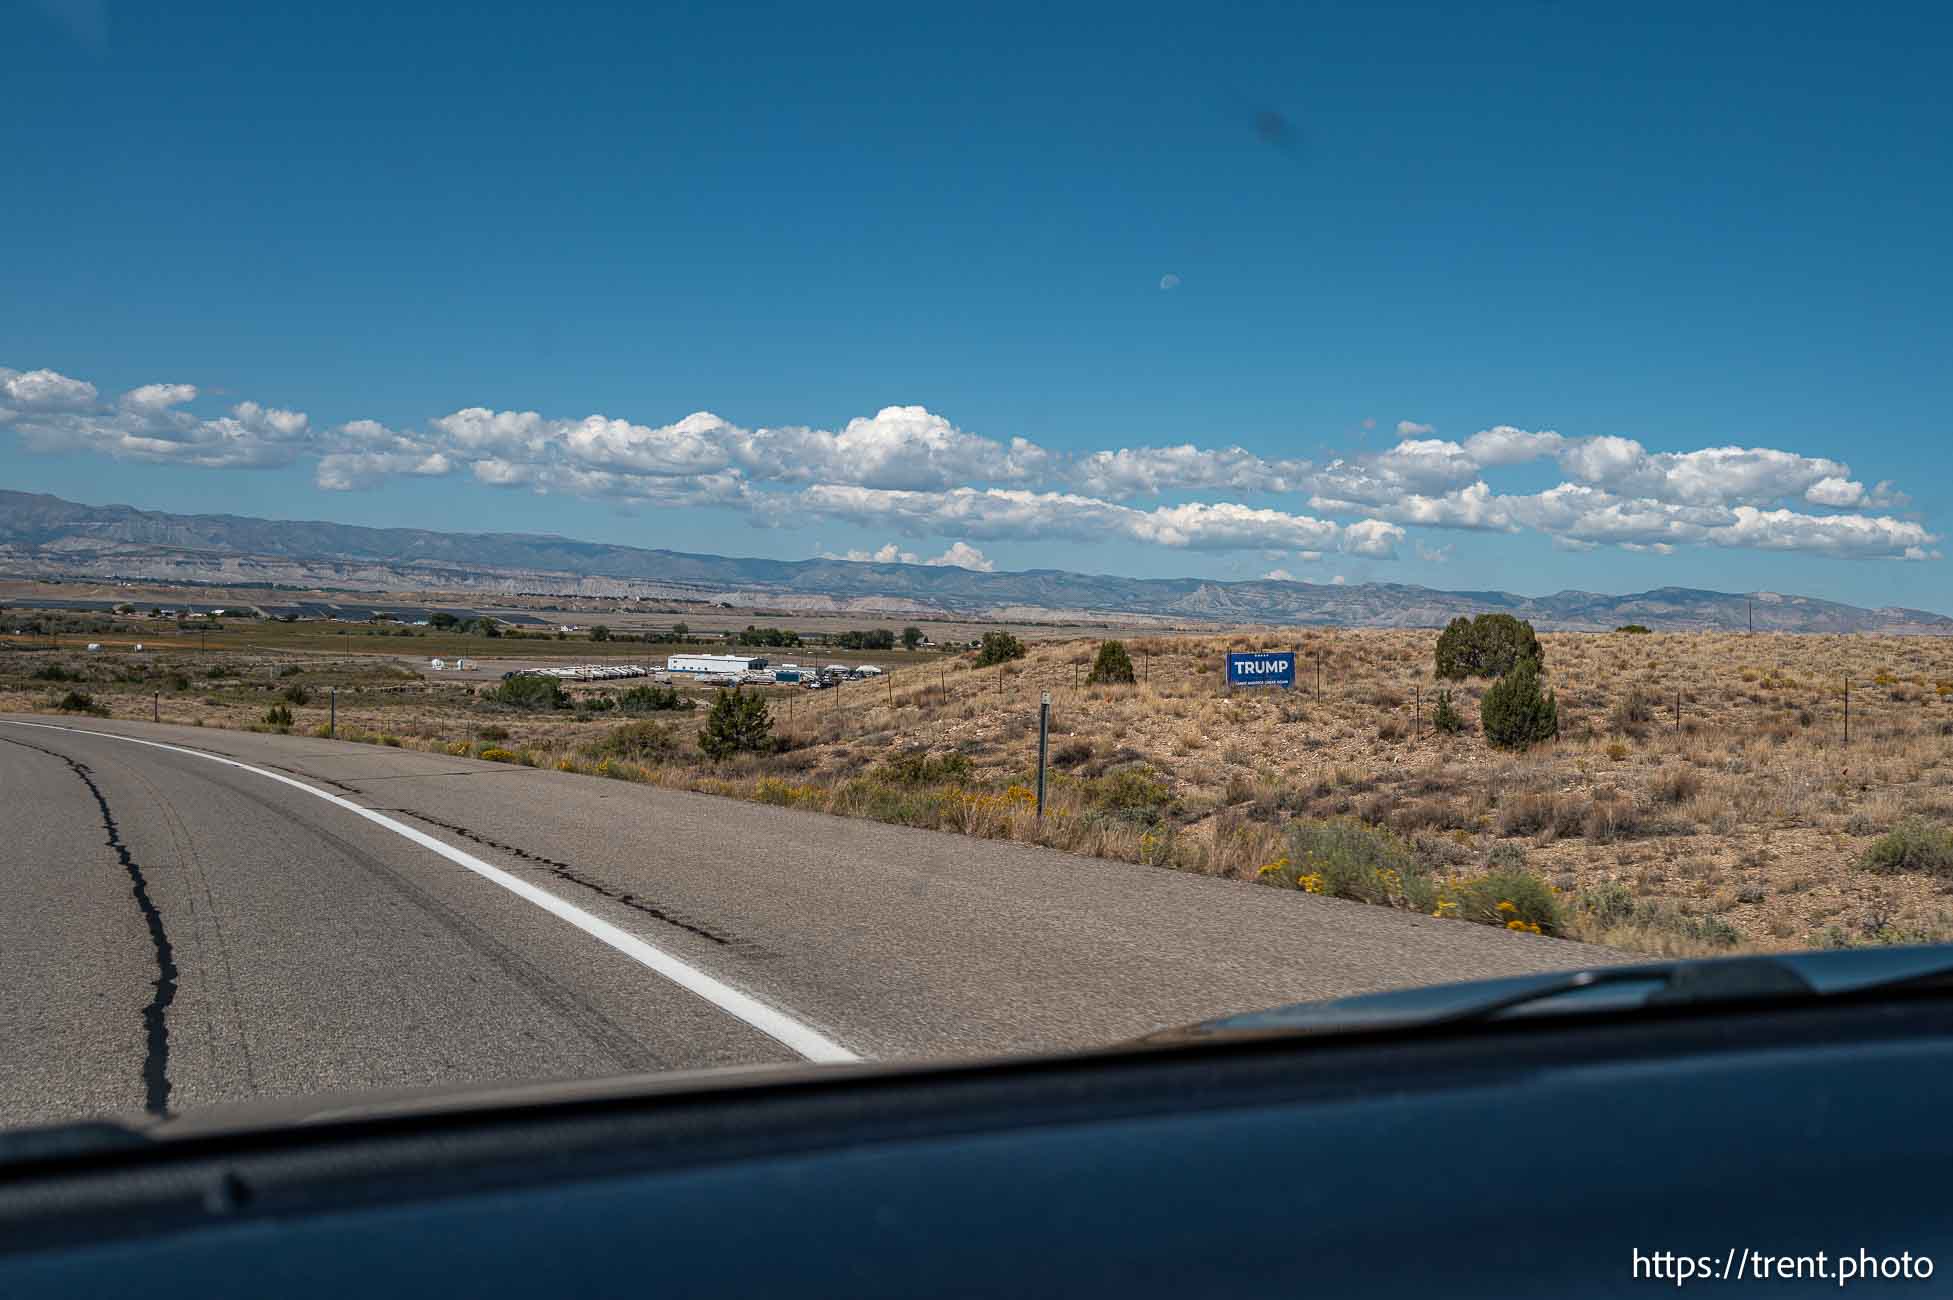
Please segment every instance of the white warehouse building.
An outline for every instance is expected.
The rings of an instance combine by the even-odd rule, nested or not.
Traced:
[[[741,655],[693,653],[689,654],[675,654],[668,657],[667,671],[675,673],[738,673],[763,668],[768,664],[766,658]]]

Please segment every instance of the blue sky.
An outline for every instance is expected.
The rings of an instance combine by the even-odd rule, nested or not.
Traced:
[[[1941,60],[1953,27],[1945,6],[1655,5],[860,6],[479,6],[416,15],[397,5],[140,7],[107,0],[17,0],[0,14],[10,54],[0,100],[8,201],[0,205],[0,484],[96,502],[452,529],[499,528],[742,555],[876,554],[1136,574],[1400,581],[1460,589],[1768,588],[1953,611],[1942,541],[1952,402],[1953,110]]]

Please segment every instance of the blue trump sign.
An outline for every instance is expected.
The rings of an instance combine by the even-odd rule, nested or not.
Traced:
[[[1293,688],[1295,684],[1295,655],[1293,651],[1262,651],[1264,652],[1230,653],[1227,657],[1227,682],[1229,686],[1277,686]]]

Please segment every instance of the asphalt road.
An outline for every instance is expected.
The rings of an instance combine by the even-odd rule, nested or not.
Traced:
[[[565,774],[353,744],[169,726],[20,717],[0,723],[0,1126],[165,1110],[311,1093],[595,1075],[802,1059],[813,1041],[871,1059],[994,1054],[1101,1044],[1222,1013],[1390,987],[1598,963],[1613,955],[1579,945],[1186,874]]]

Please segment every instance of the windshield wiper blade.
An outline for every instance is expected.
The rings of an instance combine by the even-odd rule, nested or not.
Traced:
[[[1789,965],[1773,959],[1761,958],[1725,963],[1675,963],[1664,966],[1643,966],[1582,971],[1450,1012],[1436,1014],[1416,1023],[1427,1026],[1478,1022],[1491,1019],[1511,1010],[1608,985],[1653,984],[1657,986],[1639,1006],[1672,1006],[1757,998],[1798,998],[1822,996],[1813,984]]]
[[[137,1128],[110,1120],[91,1120],[42,1127],[0,1130],[0,1167],[62,1161],[103,1152],[150,1146],[154,1141]]]
[[[1484,1023],[1500,1019],[1624,1013],[1761,1001],[1812,1002],[1856,994],[1900,993],[1953,986],[1953,945],[1854,949],[1666,962],[1510,977],[1464,984],[1413,987],[1320,1002],[1308,1002],[1233,1015],[1148,1037],[1156,1043],[1275,1033],[1285,1036],[1417,1030]]]

